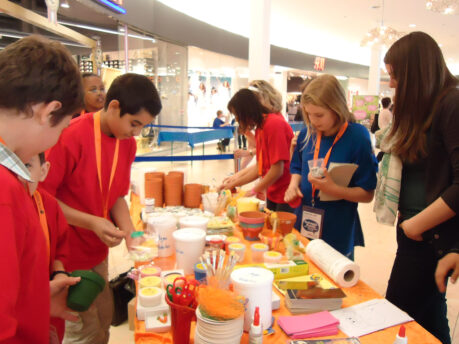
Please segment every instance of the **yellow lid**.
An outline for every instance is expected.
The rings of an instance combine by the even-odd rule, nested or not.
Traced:
[[[158,273],[159,270],[155,267],[148,267],[141,269],[141,272],[144,274],[149,275]]]
[[[256,243],[251,245],[252,249],[261,250],[266,250],[267,252],[268,248],[268,245],[267,245],[263,243]]]
[[[279,257],[282,255],[279,252],[275,251],[270,251],[266,252],[263,254],[269,257]]]
[[[139,282],[141,288],[146,287],[156,287],[160,286],[161,280],[161,278],[157,276],[149,276],[147,277],[141,278]]]
[[[245,249],[245,245],[240,243],[233,243],[229,245],[229,249],[236,250],[240,250]]]
[[[155,287],[145,287],[140,289],[140,294],[144,296],[151,296],[159,294],[162,291],[159,288]]]
[[[172,273],[174,274],[167,275],[165,278],[167,283],[165,284],[173,284],[174,280],[177,278],[182,276],[183,275],[176,273]]]
[[[241,241],[241,239],[235,236],[229,236],[231,237],[227,237],[226,242],[231,243],[237,243]]]

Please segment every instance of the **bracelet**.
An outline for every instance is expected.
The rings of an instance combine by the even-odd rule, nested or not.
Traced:
[[[66,274],[64,275],[69,276],[71,275],[67,272],[62,270],[57,270],[53,272],[52,273],[50,277],[50,280],[53,280],[56,275],[61,274]]]

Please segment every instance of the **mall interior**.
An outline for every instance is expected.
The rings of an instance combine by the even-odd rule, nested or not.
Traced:
[[[177,129],[186,132],[211,129],[217,112],[222,110],[227,123],[234,119],[227,107],[228,102],[239,89],[248,87],[250,80],[263,79],[272,84],[282,95],[283,108],[281,112],[287,122],[302,126],[300,96],[305,83],[323,74],[335,75],[344,90],[348,106],[358,122],[370,130],[374,115],[380,111],[380,100],[385,97],[393,98],[394,90],[389,87],[389,76],[383,62],[384,55],[395,40],[412,31],[425,31],[439,43],[450,71],[459,78],[459,0],[351,0],[347,1],[325,0],[244,0],[222,1],[196,0],[0,0],[0,50],[26,36],[38,34],[60,42],[70,51],[83,73],[99,74],[107,90],[115,78],[125,73],[135,73],[147,76],[157,88],[161,98],[162,110],[149,127],[145,127],[137,138],[137,159],[133,167],[131,179],[150,171],[183,171],[186,183],[208,184],[213,188],[239,168],[231,153],[239,148],[235,138],[231,139],[227,153],[222,155],[217,138],[199,142],[195,146],[188,140],[159,139],[161,135]],[[360,277],[379,297],[384,297],[397,246],[395,227],[377,223],[372,203],[360,203],[358,209],[365,239],[365,247],[356,247],[354,260],[360,266]],[[111,327],[109,344],[150,343],[172,343],[171,337],[163,338],[161,333],[148,333],[135,317],[135,309],[128,319]],[[450,283],[447,290],[448,317],[452,342],[459,344],[459,286]],[[109,250],[109,275],[112,280],[132,268],[134,264],[124,244]],[[362,336],[361,343],[377,343]],[[132,180],[132,190],[139,186],[137,180]],[[186,157],[200,156],[201,152],[205,158],[199,160]],[[390,333],[392,339],[398,330],[397,326]]]

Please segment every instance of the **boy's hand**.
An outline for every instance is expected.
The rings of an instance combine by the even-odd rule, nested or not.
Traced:
[[[72,311],[66,306],[68,290],[69,286],[77,284],[81,278],[79,277],[70,277],[63,275],[56,279],[50,281],[50,315],[53,317],[57,317],[61,318],[65,320],[74,321],[78,321],[79,317],[71,313]]]
[[[103,242],[109,247],[114,247],[120,244],[122,240],[125,236],[125,233],[121,231],[110,221],[104,218],[100,217],[95,217],[92,228],[94,232],[100,239]]]

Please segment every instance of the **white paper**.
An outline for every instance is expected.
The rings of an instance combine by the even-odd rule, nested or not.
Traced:
[[[337,251],[320,238],[310,241],[306,248],[306,252],[309,258],[324,272],[335,282],[340,286],[346,288],[352,287],[358,282],[360,275],[360,269],[358,265]]]
[[[332,180],[338,185],[347,187],[349,184],[352,177],[358,166],[357,164],[349,163],[337,163],[331,162],[328,168],[328,172]],[[339,200],[339,198],[325,193],[321,191],[319,193],[319,197],[321,201],[332,201]]]
[[[374,299],[353,306],[329,312],[340,321],[339,329],[349,336],[353,336],[357,337],[372,333],[383,329],[414,320],[410,316],[391,303],[386,299]]]

